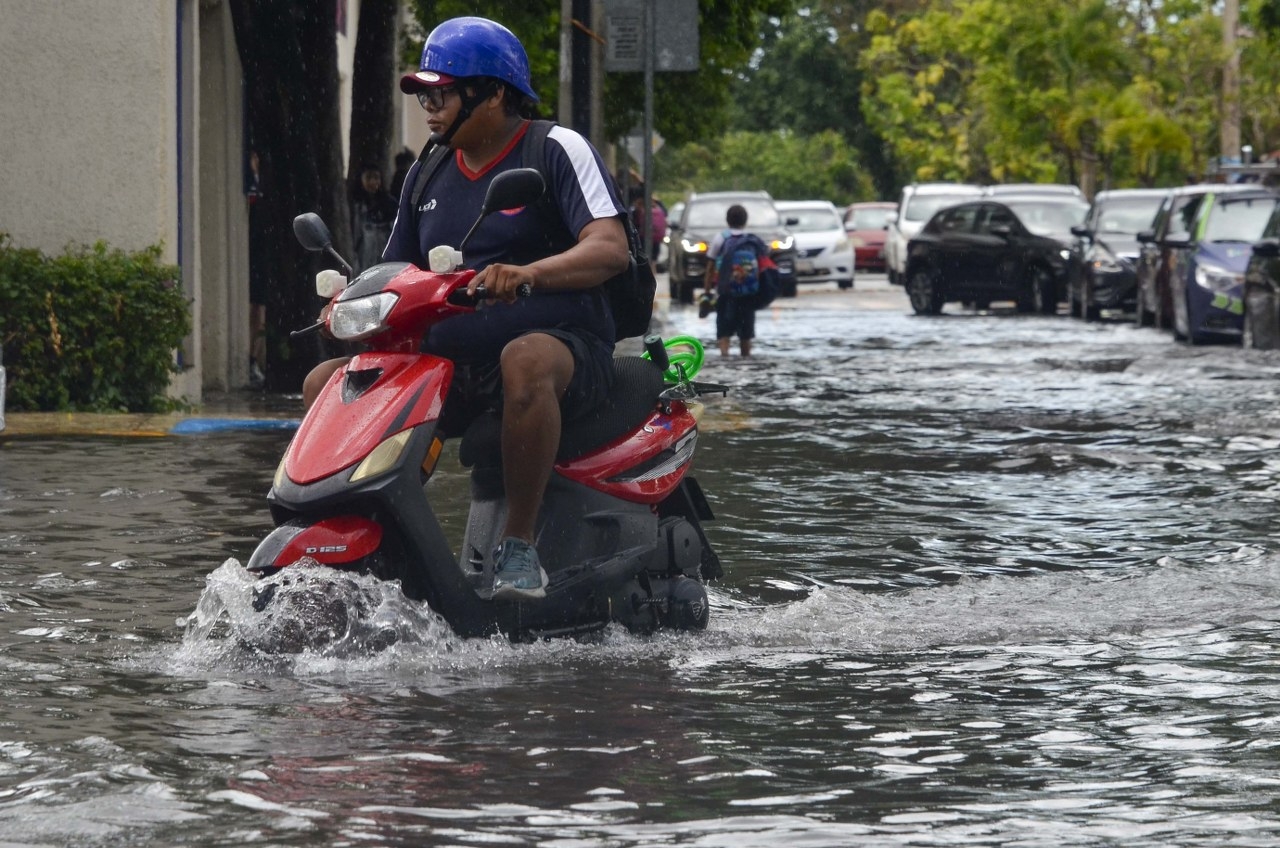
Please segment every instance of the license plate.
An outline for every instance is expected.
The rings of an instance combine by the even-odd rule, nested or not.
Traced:
[[[796,272],[800,274],[810,274],[814,272],[814,265],[813,261],[801,259],[796,261]]]

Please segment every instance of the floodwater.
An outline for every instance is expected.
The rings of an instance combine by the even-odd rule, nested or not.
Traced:
[[[834,290],[808,293],[761,315],[755,361],[709,359],[702,377],[732,385],[729,398],[709,400],[696,472],[720,520],[708,528],[726,566],[707,633],[641,638],[610,630],[597,639],[524,645],[455,639],[430,613],[371,582],[357,588],[403,638],[387,651],[348,649],[272,660],[245,653],[209,619],[244,596],[243,562],[269,526],[263,498],[288,433],[237,431],[156,439],[0,437],[0,846],[496,845],[593,846],[1276,845],[1280,840],[1280,554],[1275,517],[1280,490],[1280,357],[1228,347],[1191,348],[1127,323],[1086,324],[1063,317],[967,314],[914,318],[897,291],[875,298]],[[450,453],[432,483],[449,532],[460,534],[467,482]],[[669,332],[710,333],[711,323],[686,310],[672,313]]]

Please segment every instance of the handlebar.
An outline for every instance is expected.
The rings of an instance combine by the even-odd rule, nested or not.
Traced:
[[[458,306],[473,306],[490,297],[487,288],[482,284],[476,288],[474,295],[469,295],[465,287],[461,287],[450,293],[446,299],[450,304]],[[517,297],[529,297],[532,293],[532,286],[528,283],[522,283],[517,289]]]
[[[446,302],[453,306],[468,307],[475,307],[482,301],[489,298],[490,294],[484,285],[479,285],[473,295],[469,294],[464,286],[460,286],[447,295]],[[325,319],[321,319],[306,327],[289,332],[290,338],[294,339],[323,330],[326,323]],[[532,285],[523,282],[517,289],[517,297],[529,297],[532,293]]]

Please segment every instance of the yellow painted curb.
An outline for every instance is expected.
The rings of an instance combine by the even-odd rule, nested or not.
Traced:
[[[197,419],[204,421],[246,421],[245,415],[216,415],[184,413],[149,414],[48,412],[44,413],[6,413],[4,430],[0,430],[0,440],[7,438],[41,436],[93,436],[166,437],[182,422]],[[265,422],[278,420],[283,423],[289,419],[270,416],[253,416]]]

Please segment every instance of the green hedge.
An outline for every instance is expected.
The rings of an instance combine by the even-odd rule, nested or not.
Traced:
[[[174,351],[191,329],[190,306],[179,285],[179,268],[160,263],[161,250],[157,245],[133,254],[109,248],[102,242],[50,258],[36,250],[13,247],[9,236],[0,232],[0,338],[7,378],[6,408],[10,411],[88,411],[153,412],[170,410],[180,405],[165,395],[171,376],[176,370]]]

